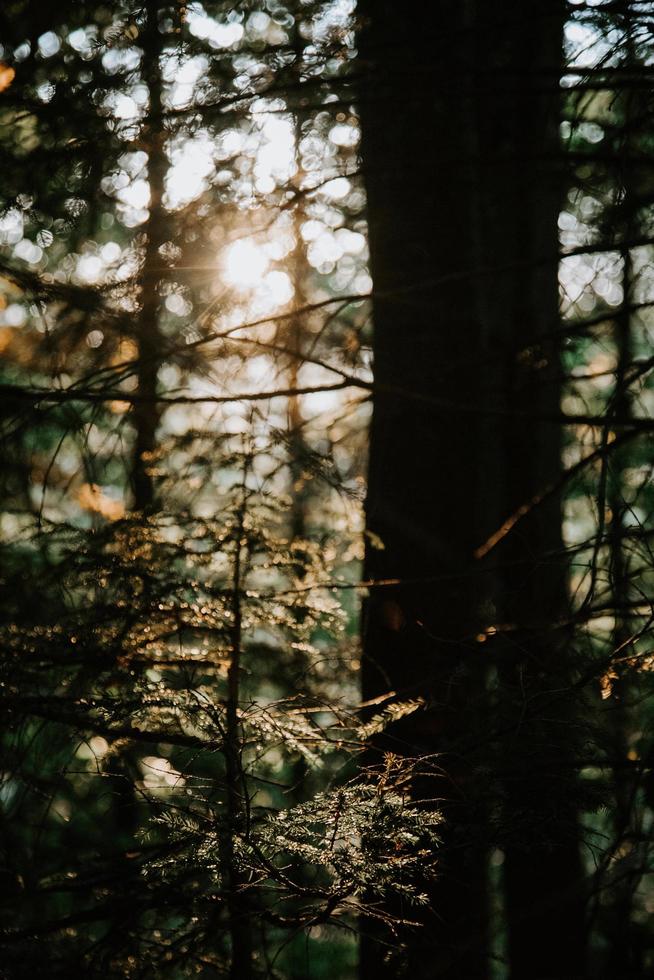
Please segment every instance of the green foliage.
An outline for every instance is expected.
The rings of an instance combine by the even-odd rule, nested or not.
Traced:
[[[288,543],[275,532],[280,506],[266,495],[235,486],[222,501],[220,522],[184,516],[127,517],[88,531],[57,526],[39,535],[44,557],[42,588],[49,601],[35,621],[33,602],[19,603],[3,632],[2,708],[10,722],[4,788],[7,803],[26,820],[44,820],[48,858],[32,888],[12,883],[16,905],[15,942],[32,931],[46,943],[32,917],[37,894],[45,924],[68,919],[76,927],[53,948],[64,964],[70,947],[89,970],[129,971],[130,956],[147,954],[148,968],[174,975],[194,975],[180,960],[202,957],[217,967],[228,960],[223,837],[230,837],[253,929],[258,921],[272,923],[278,946],[285,934],[334,920],[351,926],[362,905],[392,892],[418,902],[411,870],[434,860],[438,819],[433,812],[420,812],[410,802],[410,771],[391,757],[384,772],[353,781],[339,775],[348,759],[364,747],[357,734],[353,679],[345,686],[350,657],[341,644],[343,617],[339,606],[320,589],[283,587],[323,579],[328,570],[311,542]],[[241,689],[237,709],[240,809],[238,817],[228,811],[229,667],[238,654]],[[293,805],[292,766],[298,760],[334,787]],[[32,741],[28,757],[15,756],[15,737]],[[242,623],[242,649],[234,651],[236,609]],[[240,581],[233,580],[237,551],[240,555]],[[118,909],[129,901],[129,924]],[[49,757],[46,769],[37,763],[46,751]]]
[[[466,656],[448,665],[444,697],[434,698],[403,662],[407,684],[360,705],[359,595],[371,338],[355,92],[354,4],[312,0],[175,3],[10,0],[0,12],[0,354],[1,509],[0,806],[3,977],[234,977],[235,948],[245,945],[254,977],[351,979],[355,972],[354,936],[362,924],[393,950],[433,915],[443,865],[483,849],[500,869],[507,853],[551,852],[582,823],[594,969],[609,976],[627,946],[631,975],[653,969],[652,908],[652,478],[652,181],[651,12],[647,3],[572,3],[569,11],[562,125],[567,191],[561,218],[561,338],[561,413],[547,423],[564,422],[563,473],[498,528],[511,546],[543,503],[562,496],[563,549],[543,548],[539,565],[567,563],[570,604],[524,629],[475,591],[474,631],[464,637]],[[467,823],[440,811],[462,757],[470,764]],[[493,870],[498,964],[503,958],[507,915]],[[528,342],[510,369],[548,367],[539,342]],[[506,349],[487,365],[471,356],[466,369],[504,378]],[[477,693],[454,724],[444,718],[467,685]],[[385,610],[395,633],[408,626],[392,597]],[[489,577],[504,575],[502,551],[490,549]],[[388,544],[367,528],[369,548],[382,554]],[[496,428],[507,412],[501,397],[489,417]],[[426,751],[410,755],[409,725]],[[416,644],[437,641],[419,621]],[[368,583],[374,599],[397,582]],[[410,427],[414,401],[401,402]],[[560,817],[562,794],[574,804]]]

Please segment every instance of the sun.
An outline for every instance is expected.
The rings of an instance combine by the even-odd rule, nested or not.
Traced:
[[[269,260],[262,248],[250,241],[241,239],[230,245],[226,250],[224,260],[224,271],[225,279],[232,285],[241,289],[251,289],[260,283],[269,267]]]

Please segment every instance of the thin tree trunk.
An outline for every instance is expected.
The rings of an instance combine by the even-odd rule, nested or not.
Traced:
[[[630,729],[629,682],[622,665],[616,665],[610,684],[611,709],[609,715],[610,738],[615,767],[613,779],[614,802],[613,815],[613,847],[616,851],[627,846],[634,831],[634,809],[637,778],[625,764],[628,757]],[[639,874],[635,872],[612,884],[608,931],[609,944],[607,976],[642,977],[641,951],[633,941],[635,933],[632,922],[634,893],[639,881]],[[625,518],[628,509],[624,495],[624,473],[627,463],[623,451],[618,450],[612,459],[607,503],[611,514],[609,533],[610,555],[610,577],[615,610],[627,609],[630,598],[628,555],[625,545]],[[626,372],[631,361],[631,316],[629,311],[633,273],[630,249],[626,244],[622,250],[624,299],[622,309],[616,319],[616,337],[617,357],[615,389],[612,410],[622,418],[628,418],[632,413]],[[618,612],[611,645],[624,657],[629,649],[632,632],[629,622]],[[631,238],[633,221],[628,220],[625,235],[627,243]]]
[[[227,690],[225,732],[226,824],[221,837],[221,863],[229,922],[229,932],[231,943],[230,980],[249,980],[252,976],[252,961],[253,947],[251,913],[245,892],[245,882],[236,864],[234,842],[235,835],[246,832],[249,801],[245,784],[241,754],[242,739],[238,711],[239,707],[242,641],[242,610],[241,606],[243,567],[245,546],[243,541],[247,503],[247,461],[243,478],[243,495],[236,528],[232,592],[232,617],[231,658],[227,676]]]
[[[159,327],[159,299],[158,290],[163,262],[159,249],[167,239],[167,214],[163,205],[164,186],[168,163],[165,151],[165,133],[163,121],[161,58],[164,47],[164,34],[159,31],[159,2],[150,0],[147,6],[147,16],[143,34],[143,76],[148,88],[149,98],[148,120],[143,128],[142,143],[148,155],[148,179],[150,191],[149,216],[144,226],[145,252],[141,275],[141,307],[136,338],[138,355],[137,388],[138,399],[134,406],[133,415],[135,434],[132,468],[133,506],[136,511],[149,511],[155,506],[154,484],[150,471],[156,446],[156,433],[159,420],[159,410],[156,402],[158,373],[162,358],[162,338]]]
[[[164,35],[159,30],[159,2],[151,0],[147,5],[142,37],[143,56],[142,76],[149,93],[148,117],[143,127],[140,144],[148,155],[148,175],[150,186],[149,217],[144,226],[145,253],[141,274],[141,307],[134,339],[137,347],[137,391],[139,398],[134,406],[133,419],[135,434],[131,473],[133,495],[132,509],[137,512],[154,510],[155,500],[152,479],[148,471],[156,445],[156,432],[159,415],[156,402],[158,369],[161,362],[161,342],[158,319],[159,314],[158,289],[161,261],[158,249],[165,240],[166,214],[163,208],[163,187],[168,164],[164,149],[165,135],[163,131],[161,58],[164,48]],[[109,771],[115,776],[117,804],[116,808],[118,825],[126,833],[133,834],[138,825],[137,805],[131,771],[133,767],[128,749],[121,749],[112,760]]]
[[[633,124],[639,113],[635,93],[628,90],[624,95],[624,133],[621,149],[622,159],[616,189],[620,222],[623,295],[622,307],[615,319],[615,342],[616,352],[615,389],[611,404],[612,414],[627,419],[634,415],[628,373],[633,357],[632,319],[631,308],[636,278],[630,244],[637,235],[637,196],[633,172]],[[639,781],[625,763],[628,758],[632,721],[629,708],[629,670],[618,664],[614,669],[611,687],[610,735],[615,763],[613,782],[614,787],[613,846],[616,851],[626,845],[634,848],[634,808]],[[638,871],[612,884],[611,905],[609,911],[607,976],[623,974],[625,978],[642,976],[644,968],[641,944],[637,940],[638,930],[633,927],[634,894],[640,881]],[[609,479],[608,507],[611,515],[609,532],[610,554],[610,576],[615,610],[627,609],[631,597],[629,559],[625,535],[625,522],[629,509],[625,496],[625,471],[628,465],[626,450],[619,449],[612,458]],[[629,0],[625,0],[622,24],[626,34],[627,67],[638,69]],[[617,613],[612,648],[627,653],[632,632],[628,619]]]
[[[307,493],[305,476],[307,448],[303,430],[304,424],[300,396],[292,393],[288,399],[287,416],[289,443],[289,463],[291,482],[291,540],[303,540],[306,534]],[[299,146],[302,135],[302,112],[298,109],[295,113],[294,122],[297,172],[295,178],[295,187],[298,193],[298,202],[294,211],[293,228],[295,243],[288,262],[294,289],[292,302],[295,308],[303,307],[306,301],[305,288],[309,270],[305,245],[300,234],[304,215],[301,203],[302,181],[303,174]],[[290,364],[288,376],[288,386],[291,391],[298,387],[300,367],[302,363],[303,331],[302,315],[298,314],[289,322],[287,330],[287,344],[290,354]],[[298,44],[298,58],[302,57],[302,46]]]
[[[141,274],[141,307],[134,338],[137,349],[137,391],[139,398],[135,404],[132,418],[135,434],[130,477],[132,485],[132,511],[137,512],[152,512],[156,504],[152,478],[148,472],[156,446],[156,432],[159,415],[156,402],[158,369],[161,362],[161,342],[158,319],[159,313],[158,289],[161,261],[158,248],[165,240],[166,218],[162,201],[165,176],[168,165],[164,147],[165,135],[163,131],[161,58],[164,47],[164,36],[159,30],[159,3],[150,1],[147,5],[142,37],[143,58],[142,76],[149,93],[148,117],[143,127],[140,146],[148,155],[148,178],[150,186],[149,217],[144,226],[145,253]],[[132,840],[139,826],[139,803],[134,784],[139,772],[133,749],[124,745],[113,752],[106,769],[112,781],[116,827],[122,833],[125,842]],[[112,929],[112,940],[119,948],[124,941],[123,929],[124,914],[121,910]],[[123,859],[121,863],[127,884],[134,873],[132,863]]]
[[[309,492],[306,470],[309,448],[305,439],[301,395],[290,394],[287,404],[287,422],[291,505],[290,512],[290,542],[301,547],[307,536]],[[293,112],[296,173],[292,184],[297,196],[293,213],[294,248],[288,257],[288,268],[293,284],[292,307],[303,308],[307,302],[307,284],[311,271],[301,231],[305,215],[303,192],[304,173],[300,146],[302,135],[302,125],[307,116],[306,110],[301,109],[301,96]],[[290,355],[287,387],[292,391],[298,387],[303,350],[306,338],[302,314],[297,314],[283,328],[282,345],[288,348]],[[289,947],[288,968],[290,980],[304,980],[308,967],[307,937],[301,933]],[[307,800],[309,768],[305,759],[300,755],[291,765],[291,791],[288,802],[294,805]],[[307,43],[301,32],[302,22],[300,13],[296,13],[293,43],[296,60],[295,73],[299,92],[304,80],[304,50]],[[300,556],[293,569],[299,581],[305,581],[306,567]],[[309,885],[311,879],[304,868],[300,872],[302,884]],[[299,609],[296,614],[300,624],[305,616]]]

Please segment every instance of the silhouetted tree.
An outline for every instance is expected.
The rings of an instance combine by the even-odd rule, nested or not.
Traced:
[[[398,20],[390,3],[362,4],[362,151],[368,197],[374,321],[374,399],[367,506],[367,577],[375,582],[364,616],[364,700],[382,696],[422,698],[426,706],[392,728],[382,745],[410,756],[436,754],[443,777],[413,789],[420,799],[443,800],[445,824],[439,881],[428,887],[429,907],[417,917],[429,926],[411,940],[406,973],[416,976],[488,976],[486,851],[493,836],[503,849],[511,977],[582,976],[585,926],[574,779],[573,659],[569,646],[565,560],[561,538],[557,252],[557,222],[562,196],[559,89],[565,11],[563,3],[414,5]],[[364,976],[382,976],[383,947],[364,943]],[[500,637],[495,623],[511,624]]]

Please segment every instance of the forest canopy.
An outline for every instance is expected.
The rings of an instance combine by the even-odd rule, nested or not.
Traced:
[[[654,971],[652,628],[654,622],[652,268],[654,5],[648,0],[408,0],[262,0],[183,2],[156,0],[7,0],[0,12],[0,707],[0,975],[8,977],[218,977],[290,980],[527,980],[646,977]]]

